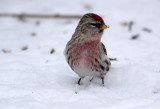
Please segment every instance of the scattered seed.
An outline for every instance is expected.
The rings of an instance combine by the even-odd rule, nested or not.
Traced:
[[[160,89],[156,89],[158,90],[154,90],[153,93],[156,94],[160,93]]]
[[[111,62],[112,61],[117,61],[117,58],[109,58]]]
[[[52,54],[56,51],[55,50],[53,47],[50,52],[50,54]]]
[[[128,23],[126,22],[122,22],[121,25],[124,26],[128,26]]]
[[[128,31],[132,31],[132,27],[134,23],[133,21],[130,21],[128,25]]]
[[[34,31],[33,33],[32,31],[31,36],[36,36],[37,35]]]
[[[138,34],[134,35],[130,38],[133,40],[137,39],[140,35]]]
[[[20,49],[24,51],[28,49],[28,48],[27,44],[26,46],[24,46]]]
[[[45,63],[48,63],[50,61],[46,60]]]
[[[91,5],[87,4],[83,7],[88,10],[92,10],[92,9]]]
[[[78,94],[77,90],[76,92],[75,90],[75,94]]]
[[[11,50],[9,49],[2,49],[2,52],[5,53],[11,53]]]
[[[39,26],[41,22],[39,21],[37,21],[35,22],[36,26]]]
[[[145,27],[141,30],[151,33],[152,31],[152,30],[148,28]]]

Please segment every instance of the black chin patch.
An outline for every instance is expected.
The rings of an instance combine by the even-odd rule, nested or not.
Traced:
[[[103,31],[104,30],[99,30],[99,33],[102,33]]]

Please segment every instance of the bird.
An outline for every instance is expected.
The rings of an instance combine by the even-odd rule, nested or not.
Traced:
[[[92,77],[91,81],[94,77],[97,77],[101,79],[102,81],[102,85],[104,85],[104,78],[108,71],[109,71],[111,64],[110,60],[107,55],[107,51],[104,44],[101,41],[102,35],[105,29],[109,28],[109,26],[105,24],[103,18],[98,15],[94,13],[88,13],[84,15],[83,15],[79,22],[77,27],[76,28],[74,33],[71,38],[66,45],[64,52],[65,57],[70,67],[75,73],[79,75],[80,78],[79,79],[77,83],[78,84],[80,85],[81,79],[82,79],[87,76],[88,76]]]

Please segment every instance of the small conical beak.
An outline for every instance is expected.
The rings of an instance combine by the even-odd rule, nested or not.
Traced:
[[[100,29],[103,30],[109,28],[109,25],[102,24],[104,25],[101,25]]]

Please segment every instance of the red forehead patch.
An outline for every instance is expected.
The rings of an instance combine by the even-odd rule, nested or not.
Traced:
[[[95,14],[91,14],[93,15],[91,17],[96,21],[103,21],[103,19],[99,16]]]

